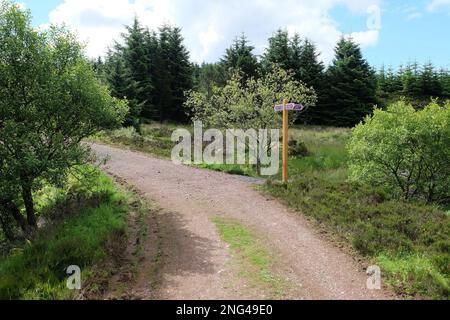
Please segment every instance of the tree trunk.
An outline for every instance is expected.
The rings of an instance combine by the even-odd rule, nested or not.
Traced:
[[[29,227],[35,230],[37,229],[37,222],[34,209],[34,205],[31,187],[31,182],[25,182],[27,183],[22,183],[22,196],[24,203],[26,211],[27,218],[27,222]]]
[[[4,215],[0,213],[0,225],[2,230],[5,237],[8,241],[13,241],[14,239],[14,234],[11,227],[10,218],[8,213],[7,213]]]
[[[17,206],[11,201],[3,201],[0,205],[1,209],[3,210],[6,215],[6,218],[2,220],[3,228],[5,234],[9,240],[13,240],[14,236],[10,228],[6,225],[8,217],[12,217],[17,224],[23,232],[26,238],[30,238],[32,236],[32,232],[29,227],[26,220],[22,214]]]
[[[258,155],[256,167],[257,171],[257,175],[260,176],[261,176],[261,170],[262,166],[261,163],[261,159],[259,157]]]

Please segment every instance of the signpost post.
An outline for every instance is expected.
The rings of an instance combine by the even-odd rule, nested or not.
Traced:
[[[283,103],[283,161],[282,159],[283,165],[282,174],[283,182],[287,183],[288,181],[288,172],[289,142],[289,123],[288,112],[287,108],[288,100],[284,98]]]
[[[305,108],[302,104],[288,103],[288,99],[284,99],[282,105],[275,105],[275,111],[283,111],[283,158],[282,162],[283,164],[282,175],[283,183],[287,183],[289,178],[288,171],[289,149],[289,122],[288,111],[297,111],[302,112]]]

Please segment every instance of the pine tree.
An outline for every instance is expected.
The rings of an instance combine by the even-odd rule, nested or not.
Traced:
[[[189,53],[183,42],[184,40],[181,34],[181,29],[176,27],[171,30],[169,41],[170,53],[170,68],[169,68],[172,78],[171,88],[172,90],[171,113],[168,118],[176,121],[183,122],[187,120],[187,115],[184,109],[183,104],[185,100],[185,92],[192,89],[193,85],[192,80],[192,65],[189,60]]]
[[[313,87],[317,95],[318,99],[316,106],[309,109],[304,116],[299,118],[299,121],[307,122],[310,124],[320,123],[322,118],[326,117],[323,106],[323,93],[325,85],[324,82],[324,70],[325,68],[323,63],[320,59],[315,44],[308,39],[306,39],[302,42],[300,54],[297,62],[295,56],[292,57],[294,66],[298,65],[294,72],[296,80],[303,82],[309,87]],[[297,43],[294,36],[292,46],[292,52],[296,52]]]
[[[194,66],[195,71],[194,78],[193,83],[194,81],[194,89],[201,92],[205,93],[209,96],[213,95],[212,94],[213,86],[224,86],[226,82],[226,79],[224,75],[224,72],[220,64],[216,63],[203,63],[201,66],[197,65]]]
[[[248,40],[244,33],[240,38],[236,39],[231,47],[227,49],[225,54],[221,61],[221,67],[225,70],[228,79],[236,70],[240,70],[243,75],[243,82],[250,78],[256,78],[258,75],[259,64],[257,58],[253,53],[254,47],[250,45]]]
[[[442,89],[442,96],[446,98],[450,98],[450,72],[447,70],[442,68],[439,73],[439,80],[440,86]]]
[[[385,86],[385,92],[389,95],[397,95],[401,92],[403,87],[401,77],[402,72],[403,74],[403,67],[400,67],[400,69],[399,73],[395,73],[392,67],[393,66],[389,66],[386,73]]]
[[[112,96],[121,99],[125,99],[129,100],[128,93],[129,95],[129,88],[136,84],[129,76],[123,56],[122,48],[118,45],[114,48],[116,49],[108,51],[104,66],[104,76],[110,88]],[[137,125],[137,118],[139,120],[140,108],[136,108],[137,104],[132,101],[129,101],[129,107],[130,109],[126,117],[123,126],[130,126]]]
[[[386,70],[384,65],[382,65],[382,66],[378,72],[377,75],[377,95],[384,98],[387,96],[387,75]]]
[[[376,80],[375,73],[370,66],[367,61],[363,59],[360,47],[350,39],[341,38],[335,50],[335,58],[326,73],[326,79],[327,87],[324,94],[324,101],[323,105],[326,118],[321,119],[323,124],[328,124],[337,126],[350,127],[360,122],[366,115],[371,113],[373,108],[376,103]]]
[[[425,97],[438,97],[442,95],[442,90],[438,75],[434,68],[433,63],[432,65],[431,61],[425,65],[424,64],[423,70],[420,76],[420,83],[421,95]]]
[[[420,97],[421,95],[421,88],[419,78],[419,71],[418,64],[416,63],[412,63],[414,64],[409,63],[404,70],[404,71],[402,75],[402,81],[403,87],[402,94],[409,97]]]
[[[159,119],[161,122],[169,120],[182,122],[187,120],[187,116],[183,106],[185,92],[191,89],[193,85],[192,80],[192,66],[189,60],[189,54],[183,43],[183,39],[179,28],[165,25],[159,29],[159,56],[158,78],[157,82]]]
[[[146,93],[153,90],[153,88],[147,61],[147,53],[145,45],[145,33],[136,17],[132,26],[126,26],[127,32],[122,35],[124,39],[124,46],[119,48],[122,52],[123,58],[125,65],[125,74],[128,79],[128,86],[126,89],[126,96],[129,102],[132,119],[132,123],[126,123],[126,125],[133,125],[138,131],[140,126],[142,110],[147,108],[148,101],[147,100],[148,97]]]
[[[147,74],[147,80],[140,84],[143,85],[142,99],[146,101],[142,109],[141,116],[144,118],[153,120],[158,118],[157,100],[156,98],[158,93],[157,89],[157,85],[159,62],[159,47],[157,34],[154,32],[147,29],[144,32],[144,56],[145,69]]]
[[[269,38],[269,45],[267,49],[262,58],[262,65],[265,71],[265,72],[269,72],[272,64],[277,64],[282,68],[287,71],[294,69],[292,64],[293,58],[292,49],[290,43],[288,31],[286,30],[279,29],[273,36]],[[299,48],[299,44],[297,43],[297,48]],[[300,53],[297,50],[296,54]]]

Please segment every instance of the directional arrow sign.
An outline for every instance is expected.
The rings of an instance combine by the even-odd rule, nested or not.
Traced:
[[[283,111],[283,106],[281,105],[276,105],[274,109],[276,110],[274,111]]]
[[[286,105],[286,110],[291,111],[302,111],[306,108],[301,104],[297,104],[291,103]],[[283,106],[281,105],[276,105],[274,109],[276,110],[274,111],[283,111]]]

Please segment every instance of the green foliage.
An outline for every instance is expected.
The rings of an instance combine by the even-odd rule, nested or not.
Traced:
[[[126,232],[126,220],[127,208],[124,195],[118,192],[110,179],[103,175],[96,173],[94,181],[84,181],[74,180],[71,188],[72,192],[84,200],[77,202],[79,206],[74,206],[70,197],[65,196],[54,202],[49,202],[45,207],[47,212],[60,215],[60,207],[73,209],[66,212],[66,216],[46,227],[39,234],[36,240],[32,243],[25,244],[23,248],[14,250],[11,254],[0,259],[0,299],[34,299],[38,300],[69,299],[74,298],[74,292],[67,289],[66,284],[67,277],[66,268],[71,265],[78,265],[82,270],[82,284],[86,292],[88,283],[95,281],[93,267],[105,261],[113,253],[108,250],[109,241],[123,243]],[[80,207],[80,202],[93,204]],[[106,269],[101,272],[112,272]]]
[[[159,67],[160,80],[157,88],[169,90],[166,94],[159,97],[158,103],[158,107],[160,114],[159,121],[165,121],[169,120],[179,122],[185,122],[187,119],[187,113],[183,106],[185,99],[185,93],[193,87],[192,78],[192,66],[189,60],[189,53],[183,43],[184,40],[181,34],[181,29],[176,27],[166,26],[160,28],[159,43],[161,64]]]
[[[287,71],[294,71],[293,62],[293,49],[290,45],[290,41],[288,31],[280,29],[271,37],[268,39],[269,44],[262,58],[262,64],[265,70],[269,73],[273,64],[277,64],[282,68]]]
[[[357,126],[353,131],[353,136],[349,145],[350,161],[350,177],[352,181],[356,181],[383,186],[394,191],[405,199],[418,198],[430,202],[448,202],[450,198],[448,186],[450,182],[450,169],[448,165],[450,161],[450,103],[442,107],[433,102],[420,112],[403,101],[388,106],[387,112],[377,109],[372,117],[367,117],[365,123]]]
[[[289,142],[289,154],[290,156],[301,157],[305,157],[309,155],[309,152],[307,148],[305,143],[297,140],[292,140],[292,138]]]
[[[187,95],[186,107],[192,110],[194,119],[203,121],[206,126],[219,128],[264,129],[280,128],[281,121],[281,117],[280,113],[274,112],[274,105],[281,103],[286,97],[291,101],[302,103],[307,107],[311,107],[315,104],[316,98],[314,91],[306,87],[293,79],[291,74],[274,65],[272,72],[261,78],[257,79],[252,78],[248,80],[242,85],[243,79],[240,74],[236,74],[228,81],[226,86],[222,88],[218,87],[213,87],[213,93],[210,97],[206,93],[192,91]]]
[[[104,68],[108,82],[115,97],[128,99],[130,104],[130,111],[125,126],[134,126],[139,133],[140,129],[141,118],[163,121],[169,120],[186,121],[186,112],[182,108],[184,100],[184,92],[192,88],[193,69],[189,60],[189,53],[184,45],[180,28],[164,25],[156,32],[143,28],[136,17],[133,26],[126,26],[126,32],[123,36],[123,45],[116,44],[114,50],[108,54]]]
[[[326,124],[343,127],[352,127],[363,119],[367,115],[371,113],[374,106],[377,102],[376,95],[376,82],[375,73],[369,65],[366,60],[363,59],[360,47],[350,39],[342,38],[337,45],[335,52],[335,58],[326,73],[325,81],[329,84],[323,95],[323,99],[320,107],[323,117],[320,124]]]
[[[226,77],[221,65],[222,64],[216,63],[210,64],[204,63],[201,65],[194,65],[194,81],[193,89],[196,91],[202,92],[210,96],[212,95],[213,87],[216,86],[222,86],[226,84]]]
[[[253,53],[254,47],[250,45],[248,40],[243,33],[242,36],[234,41],[231,47],[227,49],[225,54],[220,63],[222,70],[227,74],[227,80],[232,78],[237,71],[241,72],[244,84],[248,79],[252,78],[256,78],[258,75],[259,64],[256,55]]]
[[[62,184],[69,168],[75,165],[83,163],[90,159],[89,150],[80,143],[82,139],[106,128],[113,128],[120,125],[127,110],[126,103],[110,97],[108,89],[99,82],[94,73],[89,62],[83,55],[83,49],[74,35],[63,28],[51,27],[49,31],[43,32],[32,29],[30,13],[19,10],[18,6],[6,3],[1,7],[0,16],[0,201],[0,216],[12,216],[28,237],[37,226],[32,194],[45,181],[54,184]],[[22,204],[25,208],[26,219],[20,211]]]
[[[448,269],[449,251],[450,217],[440,210],[436,208],[420,204],[409,203],[392,199],[389,193],[380,188],[366,187],[345,182],[344,178],[336,181],[328,170],[311,172],[305,171],[286,186],[269,182],[265,189],[273,195],[300,212],[313,218],[320,223],[328,226],[349,241],[362,254],[377,259],[382,256],[389,257],[382,261],[383,272],[389,276],[390,282],[400,294],[422,294],[426,296],[443,298],[449,295],[450,274]],[[409,258],[416,255],[423,257],[422,261],[426,261],[430,268],[424,269],[414,264],[418,261]],[[399,276],[396,269],[387,265],[394,263],[402,268],[403,275]],[[399,265],[399,258],[405,264]]]
[[[116,130],[102,132],[90,138],[94,140],[94,141],[103,143],[128,147],[134,150],[146,152],[150,153],[154,155],[166,158],[170,158],[174,144],[171,140],[171,135],[173,130],[166,128],[155,127],[148,125],[142,125],[141,133],[138,133],[133,127]]]
[[[445,69],[437,70],[431,61],[421,66],[417,63],[408,63],[405,68],[402,65],[396,73],[390,66],[387,70],[383,67],[377,74],[378,84],[378,94],[385,104],[396,100],[400,97],[404,97],[413,104],[416,108],[420,108],[429,103],[430,98],[450,98],[450,75],[449,71]]]

